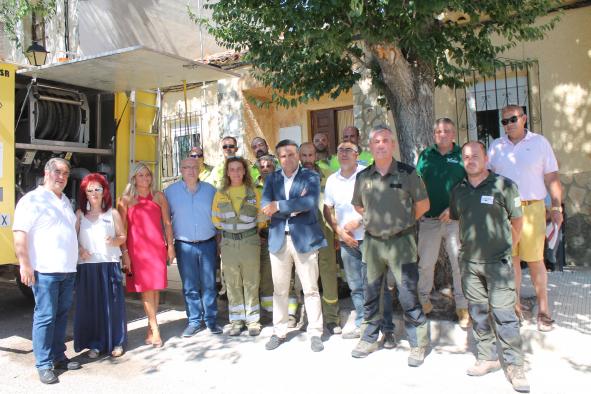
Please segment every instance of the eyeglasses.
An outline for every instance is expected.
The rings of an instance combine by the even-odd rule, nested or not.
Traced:
[[[355,149],[351,148],[338,148],[337,151],[339,153],[349,154],[353,152],[357,153],[357,151]]]
[[[103,188],[101,187],[97,187],[93,189],[87,189],[86,192],[87,193],[89,194],[94,192],[101,193],[103,192]]]
[[[181,169],[186,170],[195,170],[195,171],[199,168],[195,166],[182,166]]]
[[[203,158],[204,156],[204,154],[202,153],[194,153],[189,156],[192,158]]]
[[[521,116],[515,116],[515,115],[509,118],[503,119],[502,118],[501,122],[504,127],[510,123],[516,123]]]
[[[223,144],[222,149],[226,150],[227,149],[235,149],[236,147],[236,145],[230,144],[226,144],[228,145],[224,145]]]

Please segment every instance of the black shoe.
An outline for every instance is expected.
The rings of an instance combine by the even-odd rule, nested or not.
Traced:
[[[265,346],[266,350],[273,350],[280,346],[286,340],[285,338],[281,338],[276,335],[272,335],[270,339],[266,344]]]
[[[184,330],[182,334],[182,337],[186,338],[191,337],[199,332],[204,330],[205,328],[204,324],[196,325],[188,324],[186,328]]]
[[[328,332],[332,335],[338,335],[342,334],[342,330],[340,326],[336,323],[327,323],[326,327],[327,327]]]
[[[77,370],[81,368],[81,364],[79,362],[75,361],[71,361],[70,359],[66,358],[65,359],[55,362],[54,360],[54,369],[67,370]]]
[[[45,384],[52,384],[58,382],[58,378],[55,374],[53,370],[49,369],[41,369],[43,370],[38,370],[39,376],[40,381]]]
[[[382,345],[384,349],[394,349],[397,345],[395,337],[393,333],[391,332],[387,332],[383,334],[383,340]]]
[[[324,346],[320,337],[316,336],[312,336],[314,337],[311,337],[311,350],[314,352],[319,352],[323,350],[324,350]]]
[[[217,335],[222,334],[223,330],[219,325],[215,324],[214,326],[210,327],[208,327],[208,329],[211,334],[215,334]]]

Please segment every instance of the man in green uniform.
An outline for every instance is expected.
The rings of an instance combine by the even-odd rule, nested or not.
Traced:
[[[360,133],[358,128],[354,126],[346,126],[342,132],[342,137],[340,142],[350,142],[356,145],[358,149],[358,154],[357,163],[362,166],[367,167],[374,163],[373,157],[370,152],[362,150],[359,144]],[[336,172],[340,167],[337,155],[332,155],[329,161],[329,166],[332,172]]]
[[[353,206],[362,215],[366,233],[361,253],[367,265],[367,272],[365,286],[365,312],[361,339],[352,353],[352,357],[365,357],[377,349],[377,341],[382,320],[381,297],[384,280],[389,268],[395,279],[399,300],[404,312],[405,329],[411,349],[407,365],[414,367],[420,366],[424,361],[425,353],[430,342],[429,333],[429,324],[420,305],[417,292],[418,270],[417,265],[416,222],[429,208],[429,201],[425,187],[412,166],[396,161],[393,157],[395,145],[391,130],[385,126],[379,126],[371,131],[369,146],[375,162],[357,175],[352,201]]]
[[[450,118],[439,118],[434,125],[434,138],[435,144],[422,151],[419,157],[416,170],[426,186],[430,204],[430,208],[420,220],[418,244],[419,266],[419,280],[418,285],[419,299],[426,315],[433,309],[430,299],[433,284],[435,267],[439,254],[441,242],[443,241],[446,249],[452,271],[454,297],[459,324],[463,328],[467,328],[469,321],[466,301],[461,288],[461,276],[458,262],[459,242],[459,233],[458,222],[449,218],[449,195],[454,186],[465,177],[465,171],[462,164],[460,147],[454,143],[456,135],[455,125]]]
[[[273,155],[269,153],[269,148],[267,143],[265,139],[261,137],[255,137],[251,142],[251,149],[256,159],[255,163],[251,165],[250,169],[250,173],[252,178],[255,182],[260,177],[261,173],[260,174],[258,159],[264,156],[272,157],[275,168],[279,168],[279,164],[277,158]]]
[[[214,166],[209,165],[204,162],[204,154],[202,148],[197,146],[194,146],[189,153],[189,157],[194,158],[197,160],[200,169],[199,178],[200,181],[205,181],[210,175]]]
[[[512,264],[512,245],[519,241],[522,225],[522,212],[520,195],[516,184],[508,179],[487,170],[488,158],[484,145],[476,141],[465,143],[462,149],[462,156],[467,177],[452,190],[450,204],[450,217],[454,220],[459,220],[461,245],[460,254],[463,290],[468,302],[469,312],[473,322],[472,328],[477,350],[477,361],[466,373],[471,376],[481,376],[501,368],[496,352],[495,333],[500,343],[507,375],[515,390],[521,392],[529,392],[529,386],[523,370],[523,355],[521,347],[522,342],[519,330],[519,321],[515,312],[516,297],[514,275]],[[493,320],[496,327],[492,329]]]
[[[319,205],[319,218],[322,218],[321,223],[321,227],[329,246],[320,249],[318,258],[319,274],[322,286],[322,312],[327,329],[330,334],[341,334],[338,302],[337,269],[335,244],[333,230],[327,225]],[[319,203],[323,206],[324,197],[323,195],[327,177],[331,174],[327,166],[320,166],[317,159],[315,146],[311,143],[307,142],[302,144],[299,148],[300,159],[302,166],[320,174],[320,181],[321,189]]]
[[[217,165],[213,168],[210,175],[205,181],[211,184],[218,189],[222,188],[223,178],[223,174],[225,162],[227,158],[236,156],[236,153],[238,149],[237,141],[235,137],[227,136],[221,139],[221,146],[223,154],[223,160]]]

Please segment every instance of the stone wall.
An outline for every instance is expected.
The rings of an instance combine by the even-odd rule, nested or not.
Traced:
[[[589,243],[591,240],[591,171],[578,173],[573,175],[561,175],[561,181],[564,187],[563,196],[563,200],[565,205],[566,221],[565,229],[566,235],[566,265],[586,266],[587,267],[591,266],[591,250]]]

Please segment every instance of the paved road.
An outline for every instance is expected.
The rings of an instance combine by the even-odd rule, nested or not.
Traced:
[[[379,351],[365,359],[354,359],[349,355],[356,342],[344,340],[338,336],[325,339],[325,352],[312,353],[304,333],[296,330],[290,333],[290,340],[275,351],[266,351],[263,346],[271,334],[271,327],[264,328],[260,337],[252,338],[245,335],[238,337],[216,336],[203,332],[189,339],[178,337],[185,323],[183,308],[163,305],[159,317],[165,345],[161,350],[143,344],[146,323],[140,305],[135,301],[128,301],[130,342],[127,353],[119,359],[104,358],[90,361],[83,354],[75,355],[72,342],[68,341],[68,356],[84,363],[82,370],[61,373],[59,385],[45,386],[39,383],[35,369],[30,338],[32,307],[20,294],[13,284],[0,281],[0,393],[70,392],[97,393],[107,392],[146,393],[176,392],[207,393],[356,393],[379,392],[448,393],[514,393],[501,371],[479,378],[466,377],[464,370],[473,363],[471,335],[451,322],[433,321],[431,327],[433,349],[422,367],[413,369],[406,366],[408,347],[406,340],[401,340],[397,349]],[[550,277],[551,297],[555,310],[562,309],[559,325],[553,332],[545,334],[538,333],[533,324],[526,323],[522,329],[525,345],[528,375],[534,393],[588,393],[591,381],[591,350],[590,319],[591,310],[587,309],[591,293],[591,272],[580,276],[562,274]],[[350,302],[346,299],[343,304],[343,319],[349,318]],[[565,299],[558,297],[564,293],[571,298]],[[524,289],[526,293],[528,284],[525,280]]]

